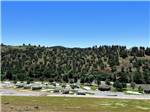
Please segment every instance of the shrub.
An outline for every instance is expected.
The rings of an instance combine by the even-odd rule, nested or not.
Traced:
[[[143,93],[143,89],[140,85],[138,88],[139,93]]]
[[[133,90],[135,87],[135,82],[131,82],[131,84],[130,85]]]
[[[106,78],[105,84],[110,85],[111,85],[109,80],[107,79]]]
[[[30,84],[30,80],[27,80],[27,84]]]
[[[123,88],[126,88],[126,83],[122,83],[117,80],[117,81],[114,82],[113,87],[115,87],[117,91],[123,91]]]

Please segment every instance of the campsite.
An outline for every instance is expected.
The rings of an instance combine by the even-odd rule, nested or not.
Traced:
[[[39,82],[41,81],[28,83],[26,81],[22,82],[19,81],[15,83],[11,81],[4,81],[0,83],[0,93],[5,96],[59,96],[78,97],[86,97],[105,98],[110,98],[129,99],[150,99],[150,95],[148,89],[149,91],[150,85],[148,84],[149,85],[144,84],[140,85],[135,85],[135,88],[133,89],[130,84],[126,84],[128,85],[127,88],[124,88],[123,91],[117,91],[117,89],[112,86],[114,85],[108,85],[103,81],[101,81],[101,85],[99,86],[95,84],[94,83],[90,85],[77,83],[71,83],[73,84],[67,83],[49,82]],[[140,87],[141,89],[138,88]],[[111,83],[113,83],[112,81]],[[144,89],[145,88],[147,89]]]

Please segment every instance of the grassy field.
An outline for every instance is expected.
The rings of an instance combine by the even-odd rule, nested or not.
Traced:
[[[21,96],[3,96],[1,97],[2,105],[2,112],[150,112],[150,100],[132,100],[114,99],[105,99],[87,98],[83,98],[59,97],[44,97],[46,96],[40,97]]]

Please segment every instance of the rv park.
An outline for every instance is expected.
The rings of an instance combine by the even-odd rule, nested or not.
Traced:
[[[10,81],[3,81],[2,83],[1,81],[0,94],[3,96],[57,96],[80,97],[85,97],[104,98],[111,98],[130,99],[150,99],[150,85],[146,84],[136,85],[134,89],[130,87],[130,84],[127,84],[127,88],[126,88],[122,91],[118,91],[112,86],[113,82],[112,81],[110,85],[105,84],[105,82],[103,81],[101,81],[101,85],[99,85],[99,86],[93,83],[94,84],[89,84],[71,83],[73,84],[66,83],[48,82],[30,82],[32,83],[26,82],[21,82],[19,81],[15,83]],[[142,91],[138,91],[139,85],[142,89]]]
[[[115,91],[113,87],[110,84],[110,86],[106,86],[105,82],[101,82],[101,84],[99,88],[98,88],[96,84],[89,85],[77,84],[65,84],[53,82],[52,83],[48,82],[33,82],[29,84],[26,83],[28,82],[16,82],[16,84],[10,81],[2,81],[1,84],[0,91],[2,103],[2,112],[121,112],[119,111],[126,112],[150,112],[150,94],[144,92],[144,91],[139,93],[137,90],[138,87],[135,87],[135,89],[131,91],[130,85],[126,84],[128,85],[127,90],[120,92]],[[144,88],[144,86],[148,88],[150,86],[146,85],[140,85],[140,86]],[[112,88],[108,90],[108,87]]]

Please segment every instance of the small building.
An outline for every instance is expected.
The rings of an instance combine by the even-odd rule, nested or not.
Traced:
[[[86,92],[86,90],[82,90],[80,89],[76,91],[76,94],[79,95],[86,95],[87,90]]]
[[[42,89],[42,85],[38,84],[33,84],[31,87],[32,90],[38,90]]]
[[[72,84],[70,85],[71,89],[80,88],[77,84]]]
[[[26,89],[31,89],[31,84],[25,84],[23,88]]]
[[[24,87],[24,83],[18,82],[17,82],[15,86],[17,87],[15,88],[20,88]]]
[[[45,84],[41,86],[45,89],[54,89],[56,87],[52,85],[45,85]]]
[[[66,90],[62,90],[62,94],[69,94],[69,89],[64,89]]]
[[[41,82],[37,82],[39,81],[35,82],[34,83],[34,84],[38,84],[39,85],[43,83]]]
[[[92,89],[91,88],[87,86],[84,86],[83,89],[88,90]]]
[[[54,88],[53,93],[60,93],[60,89],[55,89]]]
[[[98,88],[98,90],[103,91],[110,91],[111,89],[111,87],[107,85],[100,85]]]
[[[86,93],[84,92],[79,91],[78,90],[77,95],[86,95]]]

